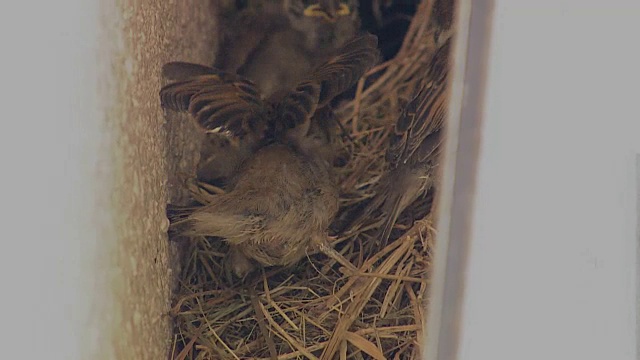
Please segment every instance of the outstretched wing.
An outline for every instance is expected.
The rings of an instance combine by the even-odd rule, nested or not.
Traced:
[[[332,99],[355,84],[379,59],[379,51],[377,47],[377,39],[375,35],[367,34],[350,40],[337,50],[336,55],[314,70],[308,80],[303,81],[278,104],[278,117],[280,121],[277,128],[278,131],[287,131],[295,128],[296,135],[305,135],[309,128],[309,122],[317,108],[326,106]]]
[[[313,72],[310,81],[320,84],[319,106],[322,107],[329,103],[332,99],[352,86],[372,67],[379,61],[380,55],[379,51],[377,47],[378,40],[376,36],[371,34],[360,36],[346,43],[337,51],[336,55],[320,66]]]
[[[163,72],[167,78],[178,80],[163,87],[160,92],[161,106],[178,111],[188,111],[203,129],[227,133],[241,140],[249,136],[263,136],[268,126],[268,109],[255,85],[251,82],[237,75],[230,74],[216,69],[196,64],[175,62],[166,64],[163,68]]]
[[[449,40],[434,54],[426,79],[418,93],[408,104],[397,121],[389,139],[390,143],[387,153],[387,159],[393,169],[401,163],[423,161],[425,156],[429,156],[428,151],[429,144],[422,144],[428,141],[429,136],[443,127],[447,112],[448,102],[448,86],[447,82],[448,76]],[[435,135],[431,140],[439,138]]]

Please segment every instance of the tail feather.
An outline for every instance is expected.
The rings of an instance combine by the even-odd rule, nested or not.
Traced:
[[[392,199],[388,198],[386,204],[385,202],[385,207],[392,210],[387,214],[381,227],[378,232],[377,238],[378,238],[382,246],[385,247],[388,243],[389,238],[395,224],[399,216],[405,208],[401,206],[403,201],[403,196],[394,196]]]
[[[190,235],[212,236],[224,238],[231,244],[239,244],[247,240],[249,235],[256,232],[257,228],[261,221],[256,217],[249,217],[241,215],[220,212],[197,211],[189,216],[187,220],[189,224],[187,232]]]

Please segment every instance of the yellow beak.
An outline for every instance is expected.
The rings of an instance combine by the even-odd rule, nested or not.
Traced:
[[[339,16],[346,16],[350,14],[350,8],[345,4],[341,3],[335,13],[327,12],[321,5],[317,4],[312,5],[308,7],[304,10],[303,14],[308,17],[321,17],[330,22],[335,22]]]

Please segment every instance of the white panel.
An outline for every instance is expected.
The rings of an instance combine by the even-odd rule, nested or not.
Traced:
[[[101,140],[96,93],[98,6],[97,1],[75,1],[31,2],[6,2],[0,10],[0,37],[3,44],[0,95],[3,113],[0,123],[0,158],[2,177],[0,188],[3,248],[0,252],[0,271],[2,322],[0,326],[2,358],[46,359],[81,359],[80,348],[96,348],[98,340],[89,332],[90,295],[97,289],[94,276],[83,276],[85,271],[93,268],[91,263],[96,256],[97,240],[94,217],[96,184],[85,181],[96,177],[90,171],[95,165]]]
[[[636,359],[636,232],[638,216],[636,201],[636,154],[640,153],[640,52],[640,1],[496,0],[486,113],[475,211],[474,230],[468,272],[461,359]]]

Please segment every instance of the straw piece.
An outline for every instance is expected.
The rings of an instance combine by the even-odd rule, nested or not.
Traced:
[[[382,352],[378,347],[367,340],[363,337],[355,333],[351,332],[345,332],[345,339],[358,348],[366,353],[370,355],[377,360],[387,360]]]

